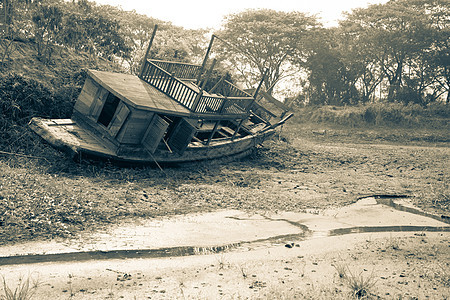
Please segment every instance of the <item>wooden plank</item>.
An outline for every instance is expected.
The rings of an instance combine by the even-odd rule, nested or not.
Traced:
[[[235,133],[235,131],[228,127],[224,126],[225,127],[221,127],[220,130],[221,130],[228,136],[233,136]]]
[[[169,125],[169,123],[159,116],[155,114],[142,140],[142,144],[149,152],[153,154],[157,148],[167,129]]]
[[[97,120],[102,110],[104,104],[106,100],[108,95],[108,91],[106,89],[100,88],[99,89],[95,98],[91,106],[90,111],[90,115],[96,120]]]
[[[131,111],[129,116],[125,124],[116,136],[116,140],[122,144],[132,144],[137,145],[141,144],[142,139],[155,113],[143,110],[138,110],[131,107],[128,107]]]
[[[88,78],[87,78],[81,91],[76,102],[75,101],[74,109],[86,115],[88,115],[90,111],[90,108],[95,98],[98,91],[99,85],[96,84],[92,79]]]
[[[130,113],[130,109],[122,102],[120,102],[119,106],[115,114],[115,115],[109,125],[108,130],[110,132],[111,136],[116,137],[118,133],[124,124],[127,118]]]
[[[184,152],[191,141],[197,130],[197,128],[185,119],[181,119],[172,133],[167,142],[170,148],[175,152],[181,154]]]
[[[96,82],[122,100],[130,106],[146,110],[165,112],[173,112],[181,114],[189,115],[190,111],[171,98],[147,83],[136,76],[126,74],[89,70],[89,74]]]
[[[230,138],[233,140],[236,138],[243,124],[243,122],[247,119],[242,119],[239,123],[234,133],[233,132],[233,136]]]
[[[212,130],[210,135],[206,143],[208,145],[209,145],[220,124],[220,121],[217,121],[214,126],[213,130]]]

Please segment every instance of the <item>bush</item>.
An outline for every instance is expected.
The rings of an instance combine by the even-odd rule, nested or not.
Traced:
[[[448,119],[450,119],[450,106],[443,103],[434,103],[425,107],[421,105],[412,103],[407,105],[400,103],[372,103],[363,105],[342,107],[326,106],[310,107],[299,109],[296,113],[298,119],[304,122],[335,124],[352,127],[371,125],[376,126],[410,126],[443,127],[448,126]]]
[[[23,124],[27,122],[31,116],[38,114],[47,115],[49,111],[55,108],[52,95],[49,89],[45,87],[41,84],[34,80],[25,78],[16,74],[13,74],[0,78],[0,118],[4,119],[3,121],[8,123]]]
[[[12,150],[13,144],[25,146],[29,141],[22,140],[29,137],[26,126],[32,117],[37,116],[52,118],[65,118],[71,115],[74,100],[80,91],[78,86],[65,85],[57,90],[52,90],[36,80],[32,79],[16,74],[0,75],[0,148]]]

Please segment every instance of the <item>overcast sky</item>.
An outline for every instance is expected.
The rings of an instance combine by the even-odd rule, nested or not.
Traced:
[[[217,1],[211,0],[125,0],[94,0],[100,4],[107,4],[115,6],[120,6],[125,10],[136,10],[138,13],[162,20],[171,22],[175,25],[190,29],[208,28],[219,29],[225,15],[242,11],[251,8],[267,8],[279,11],[300,11],[311,15],[316,14],[325,26],[332,26],[337,25],[337,20],[341,18],[343,11],[350,11],[355,8],[366,7],[370,4],[381,3],[386,3],[388,0],[224,0]]]

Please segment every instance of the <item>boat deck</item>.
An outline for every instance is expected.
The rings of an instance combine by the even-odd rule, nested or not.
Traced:
[[[111,157],[115,156],[116,153],[103,144],[101,140],[88,131],[81,128],[73,119],[51,119],[33,118],[29,125],[34,131],[51,144],[56,147],[66,151],[73,155],[77,154],[81,148],[84,152],[101,154],[102,156]]]

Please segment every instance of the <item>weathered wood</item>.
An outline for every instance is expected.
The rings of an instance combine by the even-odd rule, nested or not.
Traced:
[[[147,82],[179,103],[192,112],[198,114],[215,114],[242,115],[246,113],[246,108],[249,107],[253,100],[253,98],[246,93],[240,97],[230,97],[227,99],[222,96],[208,94],[201,88],[195,90],[191,83],[179,80],[158,66],[153,64],[152,62],[147,62],[145,73],[142,78]],[[224,106],[223,101],[233,101]],[[202,83],[206,85],[206,80]],[[213,61],[212,67],[214,67],[214,63]]]
[[[216,91],[225,79],[225,76],[222,76],[219,80],[208,92],[212,94]],[[224,94],[219,92],[219,94],[223,94],[221,95],[228,96]]]
[[[74,106],[74,109],[83,114],[88,115],[89,115],[91,107],[92,104],[97,94],[99,87],[100,86],[93,81],[93,80],[88,77],[85,81],[84,85],[82,89]]]
[[[110,123],[108,130],[111,134],[112,137],[116,137],[119,132],[121,129],[130,113],[130,110],[122,101],[116,111],[115,115]]]
[[[130,144],[139,145],[145,133],[154,114],[153,112],[136,109],[131,107],[130,110],[131,110],[130,115],[122,128],[116,137],[116,139],[119,143],[126,144]]]
[[[228,136],[232,137],[233,135],[237,134],[237,132],[228,127],[224,126],[219,129],[222,131]]]
[[[212,130],[210,135],[206,143],[206,145],[209,145],[210,144],[212,139],[218,128],[220,123],[220,121],[217,121],[214,126],[213,130]]]
[[[106,127],[99,125],[97,121],[92,118],[78,113],[74,111],[71,119],[75,122],[74,126],[77,126],[83,129],[84,131],[97,139],[101,140],[101,144],[106,147],[112,151],[117,151],[120,144],[116,139],[112,137]]]
[[[231,139],[234,140],[237,136],[238,133],[241,128],[243,123],[246,119],[242,119],[239,123]]]
[[[93,101],[91,105],[90,112],[90,116],[91,116],[97,121],[98,118],[106,101],[108,95],[108,91],[106,89],[100,88],[99,88]]]
[[[210,52],[214,41],[215,35],[212,35],[211,39],[206,52],[204,59],[202,63],[201,70],[199,73],[197,80],[197,82],[200,82],[201,78],[201,76],[205,68],[208,58]]]
[[[103,89],[110,92],[132,107],[145,110],[164,113],[174,113],[188,116],[190,111],[174,100],[137,77],[132,75],[99,71],[89,70],[89,74]]]
[[[44,120],[40,118],[33,118],[29,126],[38,134],[55,147],[64,150],[74,156],[81,152],[102,158],[131,163],[154,163],[154,161],[161,163],[173,163],[220,158],[232,155],[243,155],[255,147],[255,146],[274,134],[274,130],[270,129],[261,134],[259,133],[253,136],[249,136],[233,140],[229,139],[218,141],[211,141],[209,146],[199,143],[189,145],[182,154],[173,154],[166,150],[157,150],[150,156],[147,149],[133,146],[127,151],[126,145],[122,145],[123,149],[121,155],[117,155],[115,150],[105,146],[104,141],[97,138],[82,127],[77,125],[70,125],[48,126],[49,122],[53,124],[52,120]],[[69,124],[77,123],[77,120],[68,120]]]
[[[151,62],[163,69],[169,73],[173,76],[181,80],[195,80],[197,77],[199,72],[201,72],[201,66],[193,64],[176,62],[165,61],[161,60],[156,60],[152,59]]]
[[[201,84],[200,83],[215,36],[213,35],[202,66],[183,63],[148,59],[151,45],[157,29],[156,25],[138,77],[132,75],[90,70],[82,91],[75,106],[72,120],[66,120],[46,122],[35,118],[30,126],[45,139],[56,147],[67,149],[74,153],[84,153],[115,160],[131,162],[156,163],[181,162],[216,158],[231,155],[246,153],[273,133],[276,126],[253,117],[249,118],[254,101],[263,82],[264,77],[253,96],[222,78],[209,94],[205,87],[216,62],[215,58]],[[200,123],[207,124],[200,129],[196,128]],[[193,80],[197,76],[197,85]]]
[[[258,93],[261,88],[266,76],[267,76],[268,72],[268,69],[265,69],[265,71],[258,86],[255,91],[253,95],[254,98],[256,98],[258,94]]]
[[[139,77],[142,77],[144,69],[145,63],[147,61],[153,41],[155,37],[158,27],[158,26],[159,25],[155,24],[153,32],[146,51],[145,55],[141,64],[141,69],[139,75]]]
[[[164,135],[169,125],[170,124],[156,114],[155,114],[142,140],[142,144],[152,155],[158,146]]]
[[[167,142],[172,151],[182,154],[184,152],[191,141],[193,136],[194,136],[197,129],[185,119],[181,119],[178,123]]]
[[[275,98],[271,95],[263,91],[260,91],[260,94],[268,101],[272,103],[276,106],[282,110],[287,111],[291,110],[290,109],[290,108],[280,101]]]

